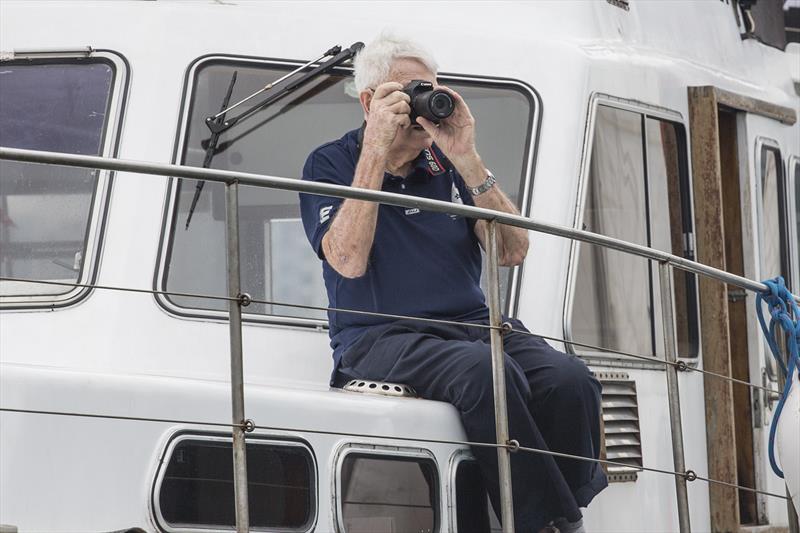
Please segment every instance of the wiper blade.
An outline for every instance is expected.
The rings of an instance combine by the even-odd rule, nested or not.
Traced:
[[[221,132],[213,132],[207,146],[202,167],[209,168],[216,151]],[[227,109],[237,77],[239,71],[234,71],[221,107],[222,111],[218,114],[214,120],[220,122],[224,121]],[[198,180],[185,225],[185,229],[188,230],[195,209],[205,184],[205,180]]]

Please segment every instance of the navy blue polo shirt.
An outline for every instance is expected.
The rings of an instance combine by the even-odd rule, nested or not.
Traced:
[[[355,279],[344,278],[327,263],[322,250],[322,240],[343,199],[300,193],[301,213],[305,231],[313,248],[323,262],[323,275],[330,307],[420,317],[459,320],[480,320],[489,317],[480,285],[481,269],[481,252],[474,228],[476,221],[458,216],[380,204],[374,240],[365,274]],[[400,177],[385,173],[382,191],[474,205],[462,178],[435,145],[417,157],[408,176]],[[360,151],[357,129],[337,140],[320,146],[309,155],[303,170],[303,180],[351,186]],[[328,311],[331,345],[334,351],[334,373],[338,365],[341,354],[371,326],[391,322],[389,318],[334,311]]]

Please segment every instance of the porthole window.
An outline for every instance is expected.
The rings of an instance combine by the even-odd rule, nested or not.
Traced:
[[[157,482],[154,500],[159,525],[169,531],[230,528],[235,527],[235,512],[231,437],[183,435],[171,442]],[[253,530],[263,529],[293,531],[307,531],[313,525],[316,507],[315,466],[310,450],[301,443],[260,440],[251,438],[247,443],[247,460],[250,525]]]
[[[339,526],[343,533],[388,533],[409,531],[431,533],[439,530],[439,483],[436,465],[432,458],[423,454],[400,455],[357,451],[348,453],[341,459],[338,480],[338,498]]]
[[[474,460],[463,460],[458,463],[455,475],[455,501],[456,529],[458,533],[489,533],[498,522],[491,511],[487,493],[478,463]]]

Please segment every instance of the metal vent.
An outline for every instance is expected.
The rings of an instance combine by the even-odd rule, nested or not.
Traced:
[[[635,381],[631,380],[627,373],[617,372],[596,372],[595,375],[602,385],[602,408],[604,428],[606,460],[624,463],[629,466],[606,465],[606,471],[610,482],[618,482],[637,481],[637,472],[641,470],[642,462],[642,454],[637,395]]]
[[[390,383],[386,382],[380,382],[365,380],[350,380],[342,389],[353,392],[379,394],[388,396],[409,397],[416,397],[417,395],[413,388],[403,384]]]

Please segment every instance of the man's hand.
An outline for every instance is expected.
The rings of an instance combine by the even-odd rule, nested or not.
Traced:
[[[467,158],[477,158],[475,143],[475,120],[463,98],[453,90],[445,86],[438,86],[437,89],[443,90],[452,96],[455,102],[455,109],[451,116],[441,121],[438,126],[424,117],[418,117],[417,121],[431,137],[433,141],[456,166]]]
[[[363,144],[386,152],[392,144],[397,134],[399,128],[410,126],[410,97],[402,91],[403,86],[396,82],[388,82],[376,87],[370,102],[369,116],[364,134]]]

